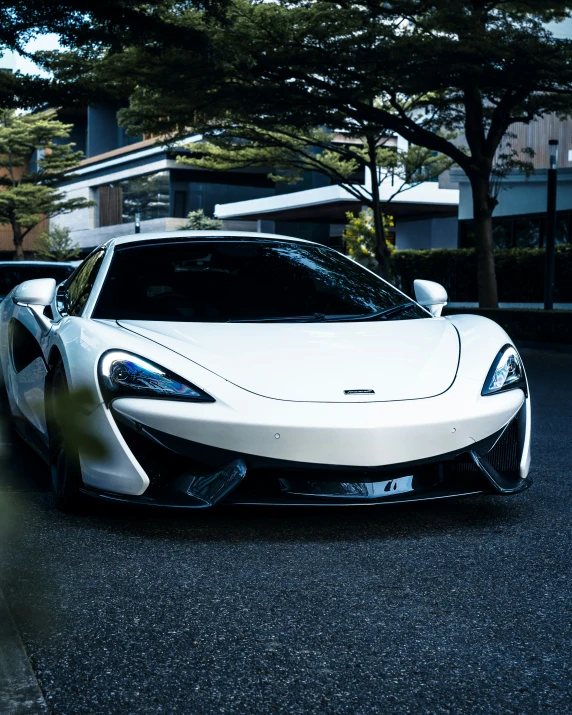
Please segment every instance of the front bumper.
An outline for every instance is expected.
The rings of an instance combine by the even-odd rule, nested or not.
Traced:
[[[531,479],[522,475],[523,456],[529,436],[529,403],[525,400],[515,416],[499,429],[482,439],[444,453],[411,461],[373,466],[349,466],[287,460],[271,456],[251,454],[185,439],[144,424],[122,411],[114,410],[115,422],[125,444],[149,480],[149,485],[141,495],[122,494],[86,486],[84,492],[102,499],[144,505],[184,508],[208,508],[217,504],[314,506],[335,505],[340,506],[385,504],[462,496],[483,493],[510,494],[522,491],[531,485]]]

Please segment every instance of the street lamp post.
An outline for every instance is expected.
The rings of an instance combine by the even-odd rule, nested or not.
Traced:
[[[546,233],[544,299],[544,310],[553,310],[555,264],[555,240],[556,218],[557,180],[558,146],[558,140],[552,139],[549,142],[550,163],[548,171],[547,190],[547,210]]]

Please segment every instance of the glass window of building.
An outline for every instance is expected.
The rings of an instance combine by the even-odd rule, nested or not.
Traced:
[[[169,213],[169,171],[165,171],[134,177],[102,186],[99,190],[99,227],[133,222],[138,211],[141,221],[167,217]]]

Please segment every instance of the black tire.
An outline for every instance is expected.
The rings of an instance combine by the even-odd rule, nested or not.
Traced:
[[[58,362],[51,375],[49,396],[50,400],[47,411],[49,420],[51,485],[55,506],[60,510],[66,512],[74,512],[82,506],[84,498],[80,491],[82,484],[81,470],[77,448],[66,439],[65,431],[58,416],[58,405],[60,398],[66,398],[69,393],[64,367]]]
[[[8,416],[9,412],[9,404],[7,392],[5,383],[3,375],[0,369],[0,415]]]
[[[6,387],[2,373],[0,371],[0,420],[2,423],[2,431],[0,435],[0,441],[3,440],[10,443],[16,438],[17,432],[14,426],[13,419],[10,408],[9,400]]]

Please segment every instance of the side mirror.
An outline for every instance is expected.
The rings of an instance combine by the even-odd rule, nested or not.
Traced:
[[[428,309],[434,317],[440,317],[443,307],[448,303],[448,296],[444,287],[436,282],[418,279],[414,281],[414,291],[417,302]]]
[[[52,303],[55,297],[56,285],[56,281],[52,278],[42,278],[22,282],[16,289],[13,296],[13,301],[18,304],[22,305],[46,307]]]

